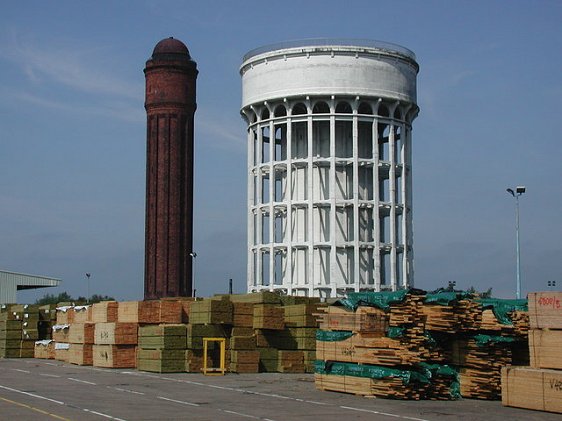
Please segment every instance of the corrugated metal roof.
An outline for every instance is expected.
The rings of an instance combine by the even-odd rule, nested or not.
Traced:
[[[30,289],[48,287],[55,287],[60,284],[61,280],[55,278],[43,276],[25,274],[0,270],[0,304],[7,303],[16,303],[16,294],[17,290],[26,289]]]

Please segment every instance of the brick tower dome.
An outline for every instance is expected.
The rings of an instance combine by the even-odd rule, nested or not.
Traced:
[[[145,299],[157,299],[165,297],[192,296],[193,222],[193,171],[194,115],[196,108],[196,91],[197,65],[191,58],[188,49],[183,42],[173,38],[165,38],[155,46],[152,56],[146,63],[145,73],[146,85],[145,107],[147,114],[147,170],[145,248]]]

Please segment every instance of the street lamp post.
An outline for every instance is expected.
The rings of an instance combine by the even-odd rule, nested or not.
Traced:
[[[517,279],[516,290],[516,298],[519,299],[521,298],[521,278],[520,255],[520,247],[519,224],[519,198],[526,190],[525,186],[517,186],[515,190],[509,188],[505,190],[514,197],[516,201],[516,264],[516,275]]]
[[[195,291],[196,293],[195,284],[195,273],[197,252],[190,252],[189,254],[192,258],[192,264],[193,262],[192,269],[192,297],[195,297]]]
[[[91,274],[90,273],[86,273],[87,281],[87,303],[89,303],[90,297],[90,278]]]

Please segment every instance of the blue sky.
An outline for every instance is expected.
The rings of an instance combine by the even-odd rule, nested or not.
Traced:
[[[0,269],[62,278],[62,288],[19,293],[19,301],[33,301],[37,296],[66,290],[74,296],[87,294],[85,272],[91,272],[91,292],[111,295],[121,300],[143,298],[145,161],[144,65],[157,41],[172,35],[186,43],[199,68],[196,122],[195,211],[196,288],[201,296],[228,291],[228,279],[233,277],[235,293],[245,290],[246,256],[246,152],[244,123],[240,117],[241,85],[238,70],[244,53],[256,47],[286,40],[319,37],[376,39],[400,44],[414,51],[419,62],[418,101],[421,111],[414,123],[413,140],[415,286],[431,290],[454,280],[459,288],[493,289],[498,297],[513,297],[515,292],[515,256],[514,199],[504,190],[522,183],[528,190],[521,200],[521,240],[523,292],[546,289],[547,281],[555,280],[562,289],[562,141],[559,128],[562,114],[562,2],[556,1],[283,1],[154,1],[44,1],[6,2],[0,15]]]

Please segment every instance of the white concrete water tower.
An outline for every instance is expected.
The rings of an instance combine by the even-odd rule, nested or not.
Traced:
[[[259,48],[245,55],[240,71],[242,78],[242,115],[248,125],[248,291],[279,290],[291,295],[334,297],[353,291],[374,290],[393,290],[413,286],[411,133],[412,123],[419,110],[416,101],[416,78],[419,68],[413,52],[400,46],[377,41],[320,39],[290,42]]]

